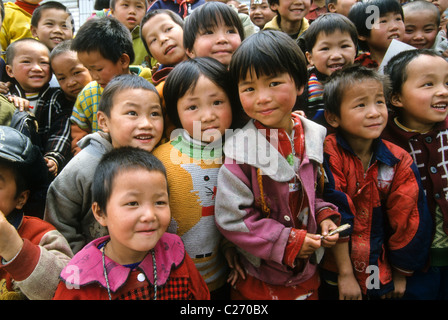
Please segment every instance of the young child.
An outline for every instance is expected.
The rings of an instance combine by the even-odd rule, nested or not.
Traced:
[[[392,40],[392,39],[403,40],[404,33],[403,12],[401,4],[396,0],[373,0],[366,2],[359,2],[352,6],[348,16],[357,28],[359,41],[359,48],[362,52],[355,60],[364,66],[376,69],[380,66],[386,52]]]
[[[10,44],[19,39],[32,37],[30,26],[31,19],[33,12],[39,5],[42,0],[17,0],[14,2],[7,1],[4,6],[5,8],[5,15],[0,34],[0,43],[2,50],[5,50]]]
[[[134,52],[135,56],[134,60],[130,62],[131,64],[138,65],[150,66],[150,61],[146,59],[147,55],[147,52],[143,42],[140,36],[140,24],[147,10],[147,5],[146,0],[112,0],[110,3],[110,11],[112,16],[125,25],[127,29],[131,32]]]
[[[74,21],[72,15],[65,5],[59,2],[53,1],[47,1],[34,10],[31,20],[31,29],[32,36],[39,40],[47,46],[50,51],[57,45],[63,41],[72,39],[74,34]]]
[[[391,59],[385,69],[385,73],[391,78],[392,86],[392,94],[390,100],[390,106],[394,111],[382,137],[400,146],[410,153],[419,170],[426,195],[430,212],[434,220],[432,231],[432,240],[430,252],[430,265],[425,272],[418,272],[407,282],[419,295],[404,295],[410,299],[418,298],[431,300],[448,298],[448,288],[446,284],[448,261],[448,235],[447,224],[448,204],[445,191],[448,184],[447,171],[444,159],[448,156],[445,146],[448,139],[447,105],[448,101],[448,62],[430,49],[404,51]]]
[[[153,73],[152,80],[158,91],[161,98],[163,108],[165,109],[165,104],[163,96],[163,89],[166,78],[176,65],[188,58],[183,45],[183,29],[184,21],[175,13],[170,10],[164,9],[150,10],[141,21],[141,38],[150,57],[156,60],[160,65],[157,71]],[[165,117],[165,134],[167,138],[170,137],[170,133],[175,129],[172,123],[166,115]]]
[[[322,101],[323,89],[323,83],[334,71],[338,70],[347,65],[353,64],[357,54],[357,47],[358,41],[356,28],[350,20],[341,14],[329,13],[319,16],[303,36],[306,58],[311,67],[308,71],[309,80],[301,97],[303,103],[299,104],[299,108],[305,111],[307,118],[315,121],[323,125],[326,123],[323,114],[324,105]]]
[[[123,146],[132,146],[142,148],[151,152],[159,142],[163,132],[163,118],[159,95],[153,85],[141,77],[135,75],[127,74],[118,76],[111,80],[105,89],[98,110],[98,120],[101,130],[86,136],[79,144],[82,149],[68,164],[50,185],[48,192],[44,218],[56,227],[67,239],[74,253],[76,253],[90,241],[104,235],[105,230],[97,223],[92,214],[91,208],[92,202],[91,188],[93,175],[102,155],[116,147]]]
[[[112,17],[104,17],[86,21],[79,29],[72,43],[72,50],[77,52],[78,58],[89,71],[93,81],[87,85],[79,95],[72,112],[71,121],[72,150],[75,155],[81,150],[77,145],[80,139],[89,133],[98,131],[97,112],[99,102],[104,88],[112,78],[117,75],[133,73],[143,77],[147,80],[151,82],[151,69],[129,64],[134,60],[134,53],[132,41],[129,30],[121,23],[116,19]]]
[[[440,32],[442,36],[447,37],[447,28],[446,23],[447,25],[446,11],[448,8],[448,1],[446,0],[425,0],[432,3],[439,9],[441,22],[440,24],[441,28]]]
[[[310,24],[316,20],[319,16],[328,12],[327,9],[326,5],[325,0],[312,0],[308,14],[304,17],[308,20],[309,24]]]
[[[280,30],[288,34],[294,40],[298,38],[302,33],[308,29],[309,23],[305,17],[309,12],[312,0],[268,0],[271,9],[277,14],[270,22],[266,23],[264,29]]]
[[[171,140],[157,148],[154,153],[162,162],[166,168],[170,193],[170,201],[172,220],[168,231],[180,235],[187,251],[195,263],[208,286],[212,299],[229,298],[226,294],[226,282],[228,270],[224,254],[226,248],[221,248],[222,236],[216,227],[214,217],[214,206],[219,168],[223,162],[222,143],[226,129],[230,129],[239,118],[234,112],[236,105],[233,101],[226,67],[210,57],[202,57],[180,63],[168,76],[164,89],[167,112],[176,127],[184,129],[173,133]]]
[[[222,63],[227,67],[230,63],[231,58],[234,52],[245,38],[243,27],[237,13],[230,7],[220,2],[212,1],[206,3],[198,8],[198,10],[194,10],[185,22],[184,29],[184,47],[189,58],[208,56],[214,58]]]
[[[61,281],[54,297],[55,300],[114,300],[118,299],[129,300],[207,300],[210,296],[208,289],[191,259],[186,252],[180,238],[176,235],[165,232],[170,222],[170,210],[168,184],[165,169],[162,163],[150,153],[141,149],[129,147],[121,147],[106,154],[98,165],[94,175],[92,188],[93,198],[92,210],[96,220],[108,229],[109,235],[92,241],[76,254],[61,274]],[[78,277],[73,277],[74,271]]]
[[[342,217],[341,224],[349,223],[350,227],[326,256],[323,262],[323,290],[329,281],[337,284],[338,292],[335,285],[332,293],[322,294],[323,297],[334,299],[388,298],[401,298],[406,290],[406,280],[414,271],[422,269],[427,261],[431,229],[430,217],[418,171],[411,157],[404,149],[379,138],[387,123],[388,115],[386,100],[388,89],[387,78],[370,68],[354,65],[334,73],[325,85],[324,93],[325,115],[327,122],[337,131],[327,136],[325,143],[325,154],[329,179],[327,200],[337,205]],[[372,281],[372,270],[375,280]]]
[[[71,50],[71,46],[72,40],[65,40],[56,46],[50,53],[50,61],[52,70],[66,99],[72,102],[72,109],[78,95],[87,84],[91,82],[91,77],[89,72],[79,60],[75,51]]]
[[[441,29],[440,24],[440,13],[436,6],[429,2],[424,0],[420,0],[407,3],[403,5],[404,20],[405,26],[405,33],[402,41],[419,49],[433,49],[442,54],[448,49],[448,40],[438,31]],[[448,52],[446,54],[448,57]]]
[[[251,0],[250,3],[250,9],[249,14],[250,18],[254,25],[258,27],[261,31],[264,27],[264,26],[276,16],[276,13],[272,10],[271,9],[267,0]]]
[[[1,200],[0,213],[0,300],[38,299],[36,300],[51,299],[58,285],[60,272],[69,261],[73,255],[67,242],[64,238],[54,227],[38,218],[34,217],[27,206],[27,201],[37,185],[46,180],[46,167],[39,149],[31,143],[29,139],[13,128],[0,126],[0,169],[1,185],[0,196]]]
[[[334,13],[338,13],[348,17],[348,14],[351,8],[355,3],[359,1],[360,0],[326,0],[326,5],[328,12]]]
[[[32,38],[28,38],[15,41],[10,45],[6,51],[6,71],[12,79],[12,84],[9,93],[29,100],[30,104],[29,109],[35,116],[37,121],[40,140],[38,144],[48,166],[49,170],[53,177],[57,175],[71,157],[70,142],[70,125],[68,121],[72,108],[72,103],[68,101],[62,93],[59,88],[49,87],[49,83],[51,76],[49,49],[41,42]]]
[[[283,32],[270,30],[256,33],[244,41],[233,56],[230,68],[233,83],[237,84],[242,107],[251,120],[230,138],[226,139],[224,150],[226,159],[219,172],[215,208],[215,217],[218,228],[227,239],[236,245],[242,254],[240,260],[247,274],[245,278],[239,278],[231,293],[232,299],[317,299],[318,280],[316,251],[322,246],[330,246],[336,243],[338,235],[328,236],[328,232],[336,228],[340,216],[335,206],[322,200],[319,194],[321,189],[318,176],[323,162],[323,143],[326,132],[324,127],[291,112],[306,83],[306,59],[295,41]]]

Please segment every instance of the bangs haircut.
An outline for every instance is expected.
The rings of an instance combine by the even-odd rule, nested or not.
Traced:
[[[154,85],[143,78],[137,75],[133,74],[123,74],[115,77],[108,83],[104,90],[99,103],[98,107],[98,111],[102,111],[108,117],[110,117],[111,110],[113,106],[114,101],[113,100],[116,95],[125,90],[132,89],[139,89],[148,90],[156,93],[160,100],[158,92]]]
[[[123,54],[127,54],[130,59],[130,64],[132,64],[135,58],[131,33],[126,27],[115,18],[109,16],[105,17],[97,18],[87,20],[80,28],[73,40],[71,47],[73,51],[80,52],[99,52],[102,57],[116,64]]]
[[[238,120],[237,112],[236,108],[238,105],[236,101],[237,94],[233,89],[226,67],[218,61],[209,57],[199,57],[193,59],[184,61],[177,65],[169,74],[163,88],[163,94],[165,101],[166,111],[172,123],[180,129],[182,126],[179,118],[177,106],[178,100],[187,94],[190,90],[194,90],[198,80],[202,75],[211,81],[225,92],[231,104],[233,119]]]
[[[233,55],[229,68],[231,77],[233,83],[237,83],[249,75],[259,77],[262,75],[269,76],[274,76],[284,73],[288,73],[294,81],[298,89],[304,86],[307,82],[307,66],[305,57],[301,49],[295,41],[282,31],[270,30],[263,30],[248,37],[237,49]]]
[[[323,100],[325,111],[333,114],[337,116],[340,116],[341,103],[344,96],[345,91],[352,86],[361,82],[371,80],[380,82],[382,84],[384,97],[388,101],[390,94],[390,82],[388,77],[379,73],[376,70],[356,64],[344,67],[340,70],[335,71],[324,85]]]
[[[340,14],[336,13],[325,13],[317,18],[314,22],[318,22],[311,24],[305,33],[303,37],[306,51],[311,52],[317,40],[318,36],[322,33],[328,36],[332,35],[337,30],[343,33],[348,33],[357,49],[358,44],[358,35],[357,30],[354,24],[346,17]]]
[[[103,156],[95,171],[92,186],[92,197],[93,202],[97,202],[98,205],[105,213],[108,200],[109,200],[113,190],[113,183],[118,174],[131,170],[140,169],[146,170],[153,173],[154,171],[162,173],[166,180],[166,171],[164,166],[161,161],[148,151],[138,148],[126,146],[126,147],[115,148]]]
[[[197,34],[202,31],[213,29],[223,22],[227,26],[236,28],[242,42],[244,39],[244,29],[237,13],[229,6],[223,3],[213,1],[211,2],[207,2],[194,10],[186,20],[184,26],[184,46],[185,50],[192,50]]]

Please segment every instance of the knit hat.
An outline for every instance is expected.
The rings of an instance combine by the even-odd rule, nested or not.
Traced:
[[[36,157],[40,153],[36,146],[33,145],[30,139],[15,129],[7,126],[0,126],[0,158],[13,162],[27,164],[31,164],[35,161]]]

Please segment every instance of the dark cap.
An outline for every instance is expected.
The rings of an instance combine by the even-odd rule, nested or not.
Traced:
[[[36,160],[36,146],[34,146],[29,138],[21,133],[17,130],[11,127],[5,126],[0,126],[0,158],[13,162],[25,164],[30,164]]]

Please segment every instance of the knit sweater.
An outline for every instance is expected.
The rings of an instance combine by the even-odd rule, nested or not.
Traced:
[[[162,161],[166,168],[169,188],[170,188],[170,203],[172,218],[168,232],[175,233],[181,237],[185,245],[186,250],[193,260],[195,264],[211,291],[215,290],[225,284],[227,272],[226,262],[220,249],[222,236],[216,227],[214,217],[214,209],[218,172],[223,160],[222,148],[221,144],[213,146],[204,144],[191,138],[183,129],[182,133],[175,138],[157,148],[153,154]]]

